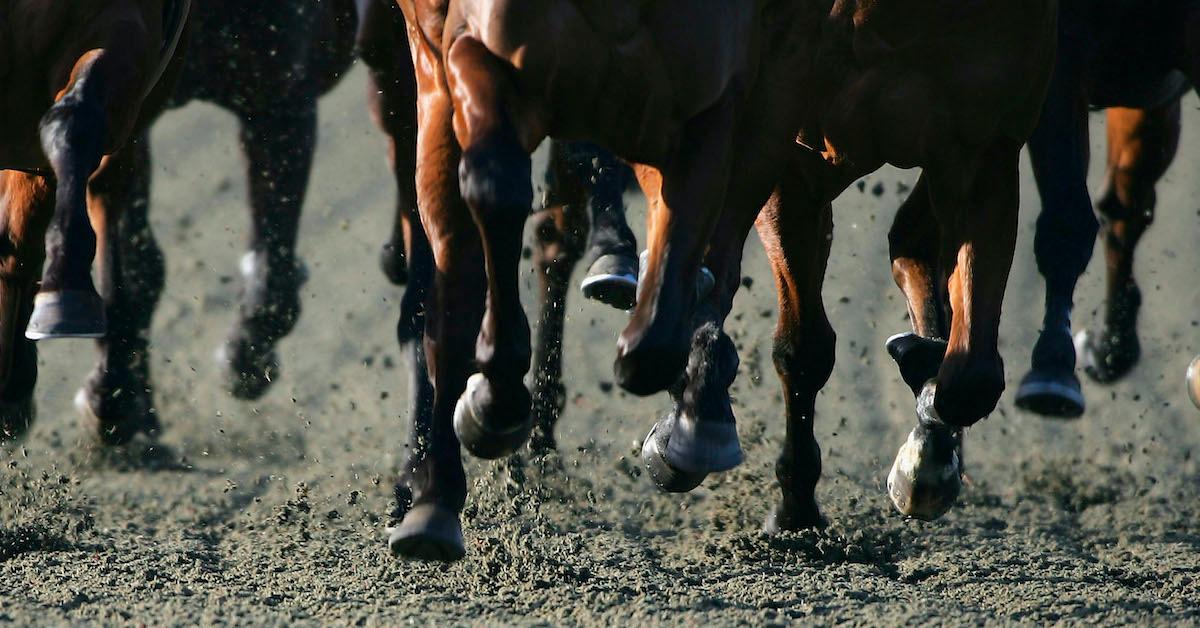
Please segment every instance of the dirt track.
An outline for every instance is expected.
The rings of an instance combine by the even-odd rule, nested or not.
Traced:
[[[946,621],[967,623],[1016,621],[1200,622],[1200,414],[1186,399],[1181,377],[1200,344],[1200,246],[1199,116],[1194,95],[1186,99],[1183,150],[1159,191],[1159,218],[1144,243],[1138,269],[1144,296],[1142,365],[1129,379],[1109,389],[1085,383],[1090,411],[1078,422],[1052,422],[1016,411],[1010,401],[1040,323],[1041,288],[1030,253],[1037,196],[1024,168],[1022,230],[1001,333],[1010,389],[996,413],[969,433],[967,460],[972,483],[955,510],[936,524],[907,523],[894,513],[882,487],[889,464],[913,421],[912,399],[881,346],[887,335],[907,329],[902,299],[890,280],[885,232],[912,172],[882,171],[835,204],[837,228],[825,298],[839,336],[838,365],[818,404],[818,431],[826,467],[818,496],[832,524],[828,531],[767,538],[756,532],[775,495],[773,465],[784,425],[770,354],[775,298],[758,241],[749,243],[745,272],[755,283],[741,294],[729,329],[741,346],[742,372],[734,392],[747,463],[684,497],[658,495],[640,471],[634,450],[667,399],[635,399],[611,389],[610,359],[623,316],[577,298],[570,304],[565,368],[569,403],[560,430],[563,469],[543,477],[535,468],[518,488],[502,464],[470,462],[471,495],[464,521],[469,557],[452,567],[398,562],[387,553],[383,533],[406,432],[404,362],[393,341],[398,290],[387,284],[374,263],[394,198],[382,142],[365,115],[361,69],[322,102],[320,147],[300,246],[312,272],[300,326],[282,345],[283,377],[261,402],[246,405],[223,395],[212,355],[233,319],[237,268],[246,220],[234,119],[221,111],[197,105],[167,115],[155,129],[154,226],[168,257],[168,286],[153,329],[157,406],[166,428],[159,449],[101,453],[86,444],[70,401],[91,365],[92,349],[80,340],[43,344],[38,426],[22,444],[0,452],[0,620],[17,623],[396,622],[709,623]],[[1102,262],[1098,253],[1078,295],[1077,327],[1097,321]]]

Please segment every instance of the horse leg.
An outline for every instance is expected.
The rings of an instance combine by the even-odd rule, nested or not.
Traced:
[[[787,424],[784,445],[776,464],[776,475],[780,484],[781,498],[763,526],[766,532],[822,527],[826,524],[817,504],[814,491],[821,474],[821,451],[814,434],[816,396],[828,380],[834,366],[836,335],[826,315],[822,297],[823,280],[832,241],[832,207],[827,201],[802,188],[803,180],[798,176],[784,181],[759,218],[757,228],[771,263],[777,290],[779,310],[773,353],[776,369],[782,383],[787,415]]]
[[[594,145],[583,143],[573,143],[571,157],[578,176],[589,190],[591,228],[588,234],[587,250],[584,255],[589,261],[588,268],[580,287],[585,298],[596,300],[618,309],[629,310],[635,305],[639,264],[636,239],[625,218],[624,192],[633,180],[633,173],[629,166],[610,153]]]
[[[241,259],[243,281],[239,318],[217,355],[225,370],[226,387],[233,396],[242,399],[260,398],[278,376],[279,367],[274,345],[292,330],[301,312],[300,289],[308,274],[295,254],[298,229],[316,141],[316,97],[301,97],[276,107],[246,113],[242,116],[241,145],[246,159],[251,215],[249,250]]]
[[[96,236],[89,221],[86,198],[87,183],[106,151],[112,150],[133,125],[137,107],[129,107],[144,87],[137,58],[137,38],[130,35],[130,42],[89,51],[76,61],[67,85],[41,120],[40,132],[43,148],[57,179],[55,210],[46,234],[46,262],[39,291],[26,333],[32,339],[71,337],[101,337],[105,331],[104,304],[92,282],[91,269],[96,250]]]
[[[433,393],[427,428],[414,418],[414,445],[401,484],[397,485],[404,512],[402,521],[390,531],[389,546],[394,555],[417,559],[449,561],[460,559],[465,553],[459,516],[466,500],[466,485],[459,444],[452,425],[455,406],[473,368],[472,346],[478,333],[485,304],[486,287],[479,233],[468,208],[464,206],[454,174],[461,155],[452,130],[453,105],[441,77],[445,76],[438,54],[419,42],[414,51],[425,70],[418,72],[418,129],[416,183],[424,232],[428,237],[433,257],[432,280],[424,302],[425,320],[424,351],[415,355],[424,356]],[[410,260],[410,282],[418,276],[415,254]],[[421,373],[414,373],[420,391]]]
[[[513,453],[527,441],[532,431],[531,396],[522,379],[531,367],[530,328],[521,304],[517,278],[523,239],[523,225],[532,205],[530,150],[541,138],[531,124],[538,114],[521,101],[508,78],[508,68],[478,40],[464,36],[455,41],[448,53],[447,74],[456,105],[455,130],[463,151],[459,169],[460,189],[480,232],[488,282],[487,307],[475,350],[479,371],[471,377],[455,411],[454,428],[464,447],[478,458],[494,459]]]
[[[1086,407],[1075,369],[1076,357],[1071,335],[1071,317],[1075,287],[1091,258],[1098,226],[1092,207],[1086,180],[1089,160],[1088,107],[1083,76],[1086,70],[1086,42],[1079,42],[1069,16],[1064,16],[1060,24],[1060,50],[1039,123],[1029,141],[1029,154],[1042,205],[1038,218],[1034,246],[1038,269],[1045,282],[1044,318],[1040,334],[1032,352],[1030,370],[1021,380],[1014,400],[1018,407],[1047,416],[1070,418],[1080,416]]]
[[[589,225],[585,204],[586,171],[591,171],[591,160],[587,160],[586,166],[578,161],[579,147],[556,141],[551,143],[548,176],[550,206],[535,215],[533,232],[536,240],[533,263],[540,289],[539,318],[533,352],[532,400],[533,434],[529,445],[535,454],[544,454],[557,450],[554,429],[565,405],[565,389],[562,383],[562,344],[565,312],[571,274],[583,253]]]
[[[629,323],[620,336],[614,370],[618,382],[626,391],[643,396],[667,389],[677,382],[688,361],[693,330],[692,318],[697,298],[697,279],[705,249],[718,222],[729,182],[732,161],[737,95],[731,90],[708,110],[698,115],[684,125],[679,146],[671,160],[661,169],[643,166],[637,169],[639,180],[648,197],[656,200],[649,204],[648,252],[638,290],[637,304]]]
[[[1084,333],[1080,339],[1085,373],[1098,382],[1109,383],[1122,377],[1132,369],[1141,355],[1136,326],[1141,297],[1133,272],[1134,255],[1137,244],[1153,220],[1156,200],[1155,185],[1165,172],[1177,152],[1180,129],[1180,101],[1176,99],[1161,107],[1153,109],[1110,108],[1107,113],[1108,145],[1108,165],[1104,189],[1097,204],[1102,217],[1102,237],[1106,258],[1106,310],[1103,330],[1095,335]]]
[[[918,425],[901,448],[888,479],[889,493],[900,513],[922,519],[936,519],[952,506],[961,487],[962,463],[960,455],[962,430],[992,412],[1004,388],[1003,365],[997,346],[1001,306],[1015,245],[1018,199],[1018,144],[1001,138],[977,156],[976,167],[970,170],[936,169],[928,172],[931,206],[939,224],[942,246],[941,267],[953,270],[948,283],[951,311],[950,335],[937,374],[922,384],[917,399]]]
[[[358,54],[368,67],[367,98],[372,118],[388,138],[388,156],[397,188],[397,202],[391,231],[380,252],[380,265],[384,274],[393,284],[401,285],[407,282],[409,273],[407,255],[414,246],[413,238],[424,238],[417,213],[415,181],[416,157],[416,80],[406,37],[403,17],[395,3],[382,0],[358,0],[359,9]]]
[[[949,321],[945,271],[939,261],[942,245],[941,229],[933,211],[928,173],[922,173],[915,187],[898,210],[889,234],[889,250],[894,280],[905,296],[913,331],[894,335],[887,340],[887,350],[896,362],[904,381],[918,398],[926,383],[936,378],[946,352]],[[924,466],[944,467],[952,457],[961,465],[961,432],[948,425],[921,419],[908,438],[916,452],[935,462],[923,462]],[[945,500],[946,495],[958,495],[957,475],[931,477],[927,473],[914,490],[906,484],[897,487],[901,491],[916,491],[915,497],[904,497],[911,502],[925,502],[933,498]],[[889,492],[904,481],[898,461],[889,476]],[[931,507],[936,510],[950,507],[939,503]]]
[[[164,258],[151,230],[148,215],[150,168],[148,138],[144,134],[105,160],[89,185],[89,208],[101,239],[99,272],[101,293],[104,299],[109,326],[106,335],[98,340],[99,360],[85,384],[76,394],[75,405],[94,434],[104,445],[126,443],[138,433],[156,434],[161,427],[153,406],[148,335],[153,313],[162,290],[165,274]]]
[[[49,178],[21,172],[0,170],[0,442],[19,438],[27,432],[35,417],[34,392],[38,372],[36,344],[21,333],[26,328],[32,309],[38,271],[42,268],[43,234],[55,206],[54,184]]]

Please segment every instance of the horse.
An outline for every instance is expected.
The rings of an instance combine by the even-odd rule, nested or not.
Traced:
[[[1029,143],[1029,152],[1042,202],[1034,245],[1037,264],[1046,286],[1043,326],[1032,354],[1030,368],[1017,390],[1017,406],[1046,416],[1072,418],[1084,413],[1085,402],[1075,370],[1077,357],[1091,380],[1110,384],[1130,372],[1141,356],[1136,322],[1142,298],[1133,271],[1136,246],[1153,221],[1156,202],[1155,186],[1175,157],[1180,134],[1180,99],[1200,77],[1200,58],[1200,6],[1196,2],[1159,0],[1139,3],[1062,0],[1058,28],[1059,54],[1042,117]],[[1101,233],[1106,259],[1106,291],[1104,325],[1099,332],[1083,331],[1071,338],[1071,317],[1076,283],[1090,261],[1098,229]],[[1088,108],[1106,108],[1108,150],[1105,180],[1094,209],[1086,184],[1089,157]]]
[[[767,527],[786,530],[823,525],[813,493],[820,470],[819,449],[812,434],[813,399],[832,369],[834,335],[820,305],[820,287],[830,233],[829,200],[860,175],[887,163],[925,167],[922,181],[899,213],[891,235],[894,273],[909,303],[915,330],[888,343],[918,398],[919,424],[902,448],[889,480],[889,493],[903,513],[933,519],[952,504],[961,480],[960,432],[992,411],[1004,386],[997,341],[999,312],[1014,247],[1018,152],[1035,124],[1053,56],[1054,0],[977,1],[960,8],[916,6],[910,1],[783,2],[538,0],[533,2],[398,0],[409,27],[418,85],[418,199],[438,269],[427,301],[426,356],[434,388],[430,451],[404,519],[388,539],[394,552],[408,557],[449,559],[462,555],[460,515],[466,495],[459,445],[480,458],[498,458],[517,450],[531,434],[530,394],[521,381],[530,363],[529,330],[517,293],[516,272],[529,192],[530,151],[546,137],[589,138],[632,163],[649,202],[649,249],[630,323],[621,335],[614,369],[620,386],[639,396],[670,389],[676,408],[643,442],[643,457],[660,489],[689,491],[709,473],[731,469],[743,459],[727,391],[737,368],[736,349],[720,328],[738,286],[741,247],[756,219],[779,282],[781,315],[774,356],[787,398],[788,436],[777,470],[785,496]],[[715,275],[711,290],[696,290],[702,261]]]
[[[37,352],[33,341],[50,338],[103,336],[106,328],[105,308],[90,275],[98,241],[88,214],[98,225],[106,219],[90,207],[94,192],[88,180],[98,178],[163,103],[179,72],[184,28],[190,8],[190,0],[142,1],[110,0],[52,3],[6,0],[0,3],[0,88],[6,95],[0,106],[0,203],[0,396],[0,440],[22,433],[33,419]]]

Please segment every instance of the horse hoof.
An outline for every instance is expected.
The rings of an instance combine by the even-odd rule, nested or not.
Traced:
[[[32,425],[36,415],[36,407],[31,393],[27,398],[17,401],[0,401],[0,443],[16,440],[24,436]]]
[[[1073,372],[1042,369],[1036,369],[1030,371],[1022,380],[1016,394],[1015,404],[1020,408],[1046,417],[1067,418],[1076,418],[1082,415],[1085,409],[1085,404],[1078,379]]]
[[[1187,382],[1189,395],[1194,405],[1200,409],[1200,356],[1196,356],[1190,364],[1187,371]]]
[[[102,338],[106,332],[106,323],[104,302],[95,291],[75,290],[53,292],[40,292],[34,296],[34,307],[25,332],[27,338],[33,340],[64,338]]]
[[[943,340],[922,337],[913,332],[903,332],[889,337],[885,342],[886,349],[898,366],[903,380],[908,384],[915,394],[919,394],[925,383],[936,376],[941,366],[948,343]]]
[[[238,399],[247,400],[254,400],[263,396],[279,375],[279,367],[275,352],[269,349],[264,352],[257,350],[253,344],[239,337],[235,337],[217,350],[216,359],[225,372],[225,386],[230,395]]]
[[[1122,334],[1109,331],[1097,336],[1084,329],[1076,334],[1074,341],[1084,372],[1096,382],[1106,384],[1115,382],[1129,373],[1140,359],[1140,344],[1135,331]]]
[[[940,430],[931,430],[922,425],[911,431],[906,442],[900,449],[887,479],[889,495],[898,511],[905,516],[930,521],[939,518],[953,506],[961,490],[962,467],[954,437]]]
[[[707,476],[707,472],[686,472],[675,467],[667,461],[665,454],[668,447],[673,419],[669,417],[658,422],[653,426],[643,442],[641,453],[642,460],[656,486],[662,491],[670,493],[686,493],[700,485]]]
[[[119,417],[107,416],[105,412],[96,409],[98,404],[92,404],[92,397],[85,388],[80,388],[74,398],[74,405],[88,430],[93,434],[99,444],[106,446],[116,446],[128,443],[139,434],[146,434],[152,437],[157,436],[160,427],[157,419],[147,405],[139,402],[132,402],[125,407]]]
[[[777,504],[768,515],[761,529],[764,534],[773,535],[788,531],[795,531],[809,529],[822,529],[828,526],[828,521],[814,505],[808,513],[801,514],[795,512],[781,504]]]
[[[595,300],[620,310],[630,310],[635,306],[638,281],[638,261],[630,256],[617,254],[605,254],[596,259],[589,268],[587,274],[580,287],[585,298]]]
[[[399,286],[407,284],[408,280],[408,271],[405,256],[404,258],[403,249],[399,247],[394,243],[388,242],[381,247],[380,256],[380,266],[383,273],[388,280],[393,284]]]
[[[735,424],[730,421],[700,421],[685,414],[673,422],[664,454],[667,461],[674,467],[685,471],[697,473],[708,473],[728,471],[741,464],[744,459]]]
[[[519,421],[509,426],[495,426],[493,421],[489,421],[486,413],[478,402],[479,397],[488,398],[490,391],[487,381],[483,374],[477,372],[469,378],[466,388],[456,403],[454,418],[454,428],[460,442],[473,456],[489,460],[498,459],[514,453],[527,442],[533,431],[533,420],[527,409]]]
[[[450,563],[465,557],[465,546],[458,514],[452,510],[433,504],[415,505],[407,512],[398,526],[388,529],[389,537],[388,543],[391,553],[395,556],[409,559]]]

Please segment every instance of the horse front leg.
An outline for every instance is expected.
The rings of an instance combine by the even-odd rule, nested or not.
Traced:
[[[1104,189],[1097,204],[1102,218],[1102,238],[1106,261],[1106,305],[1103,329],[1097,334],[1084,332],[1079,336],[1084,372],[1100,383],[1113,382],[1128,373],[1140,358],[1140,344],[1137,333],[1137,317],[1141,302],[1141,294],[1136,282],[1133,266],[1137,244],[1153,221],[1156,202],[1155,186],[1172,162],[1179,144],[1181,106],[1177,99],[1163,106],[1152,109],[1110,108],[1107,113],[1108,163]]]
[[[96,47],[73,61],[69,79],[39,124],[42,146],[56,177],[55,209],[45,234],[45,267],[25,336],[32,339],[80,337],[97,338],[103,336],[106,328],[104,304],[94,285],[91,274],[97,239],[87,212],[87,185],[105,153],[115,151],[130,133],[136,120],[148,73],[148,33],[140,23],[119,22],[108,35],[112,39],[107,47]]]
[[[531,365],[530,328],[520,301],[518,271],[521,255],[524,224],[532,205],[530,149],[543,137],[529,120],[535,117],[508,78],[511,69],[476,39],[464,36],[455,41],[448,52],[447,73],[455,104],[455,131],[463,150],[459,171],[459,187],[482,239],[487,279],[487,306],[475,351],[479,372],[471,377],[456,409],[454,427],[464,447],[478,458],[494,459],[509,455],[526,443],[532,431],[531,396],[523,380]]]
[[[1039,122],[1028,142],[1030,159],[1042,204],[1037,224],[1034,246],[1038,270],[1045,282],[1044,316],[1041,331],[1032,352],[1030,370],[1022,379],[1015,396],[1016,406],[1047,416],[1069,418],[1081,416],[1086,406],[1076,371],[1076,357],[1070,328],[1075,286],[1091,259],[1098,227],[1087,188],[1089,149],[1087,95],[1084,82],[1087,62],[1086,42],[1077,41],[1076,28],[1067,28],[1068,21],[1076,19],[1065,13],[1060,24],[1060,51]]]
[[[936,376],[921,384],[917,398],[918,425],[901,448],[888,478],[889,494],[900,513],[922,519],[936,519],[952,506],[961,488],[962,462],[960,453],[962,431],[988,415],[995,407],[1004,388],[1003,363],[998,350],[999,322],[1004,293],[1015,247],[1018,200],[1018,144],[1002,138],[978,155],[975,168],[933,168],[929,173],[932,208],[941,229],[941,266],[953,270],[947,283],[951,312],[950,335]]]
[[[16,171],[0,170],[0,443],[22,437],[31,426],[35,416],[34,392],[38,373],[37,344],[23,335],[31,313],[38,274],[42,266],[44,231],[55,206],[54,186],[50,178]]]
[[[466,485],[459,442],[452,425],[456,404],[474,367],[472,351],[485,306],[486,282],[479,231],[462,200],[455,171],[461,156],[452,128],[453,104],[443,79],[444,73],[437,54],[421,42],[414,49],[424,69],[416,74],[419,91],[416,184],[422,225],[432,253],[431,281],[423,302],[425,317],[424,351],[414,353],[417,365],[425,358],[427,381],[432,384],[432,407],[428,414],[419,405],[414,420],[412,449],[396,491],[403,515],[399,524],[389,530],[389,546],[393,554],[412,559],[454,561],[466,555],[459,515],[465,505]],[[411,256],[410,280],[421,276],[415,263],[424,256]],[[427,393],[419,370],[413,374],[418,394]]]
[[[275,344],[293,329],[301,310],[300,289],[307,278],[307,272],[295,253],[301,213],[309,178],[316,141],[316,99],[310,95],[278,106],[245,113],[242,117],[241,146],[246,159],[251,217],[249,251],[242,257],[240,266],[243,282],[238,319],[217,355],[225,370],[226,388],[233,396],[242,399],[258,399],[280,375]]]
[[[140,433],[155,435],[162,429],[154,407],[150,375],[149,330],[165,277],[164,259],[152,232],[149,220],[150,155],[147,136],[143,134],[106,160],[89,185],[89,207],[101,237],[99,275],[109,326],[106,336],[97,340],[99,360],[75,399],[76,408],[96,437],[104,444],[122,444]]]

